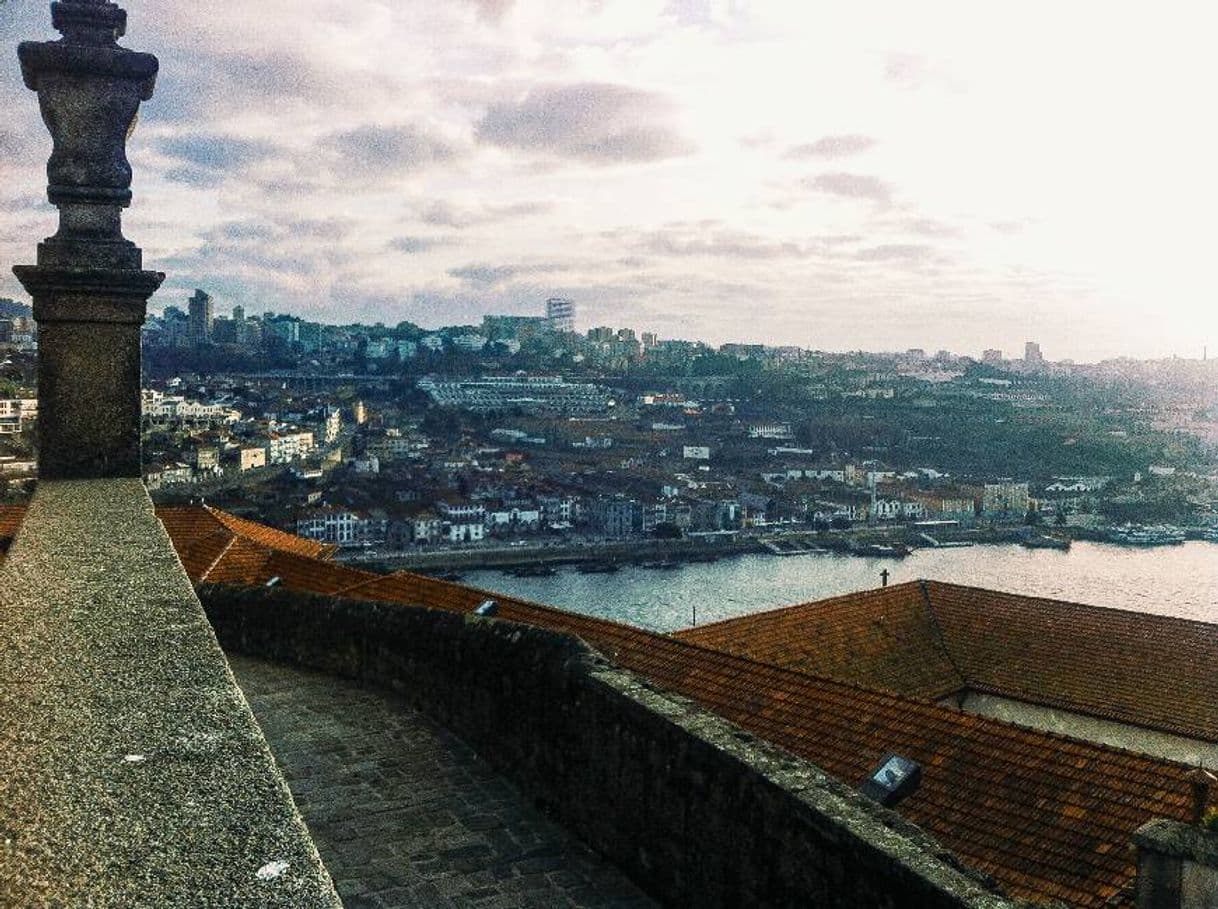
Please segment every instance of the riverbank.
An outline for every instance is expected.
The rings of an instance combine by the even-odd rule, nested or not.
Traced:
[[[515,568],[523,566],[552,567],[590,563],[631,564],[646,562],[699,563],[748,553],[789,557],[801,550],[822,551],[844,555],[898,558],[916,548],[1018,543],[1027,533],[1023,528],[1000,528],[935,530],[933,536],[924,528],[903,526],[857,528],[847,531],[801,531],[763,534],[685,538],[677,540],[649,539],[622,541],[587,541],[538,545],[485,545],[460,548],[425,548],[397,551],[340,553],[336,559],[376,570],[410,570],[426,573]]]
[[[464,584],[664,632],[787,605],[880,586],[887,571],[889,584],[927,579],[1214,622],[1218,614],[1218,542],[1191,541],[1180,545],[1149,548],[1129,547],[1106,542],[1076,541],[1068,551],[1025,547],[1016,544],[918,548],[902,559],[863,557],[834,552],[778,557],[767,554],[746,553],[708,563],[686,563],[674,570],[652,570],[628,563],[612,574],[602,575],[560,566],[552,576],[520,577],[501,569],[463,570]]]

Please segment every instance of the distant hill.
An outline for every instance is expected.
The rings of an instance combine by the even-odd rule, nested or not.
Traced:
[[[13,300],[8,298],[0,298],[0,318],[28,317],[32,317],[32,310],[30,306]]]

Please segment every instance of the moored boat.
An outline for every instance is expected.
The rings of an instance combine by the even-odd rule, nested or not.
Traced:
[[[1144,546],[1171,545],[1182,544],[1185,540],[1185,530],[1169,525],[1151,525],[1125,524],[1109,529],[1109,540],[1123,545]]]
[[[1021,543],[1024,547],[1034,549],[1044,549],[1069,550],[1071,546],[1071,539],[1067,537],[1061,537],[1049,535],[1035,535],[1022,540]]]

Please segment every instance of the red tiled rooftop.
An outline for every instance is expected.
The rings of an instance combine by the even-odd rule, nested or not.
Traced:
[[[1209,741],[1218,741],[1218,675],[1210,669],[1218,647],[1218,625],[1162,616],[1005,593],[926,580],[759,613],[680,632],[681,639],[772,664],[921,698],[934,698],[959,689],[988,693]]]
[[[162,510],[163,520],[193,580],[259,586],[276,577],[283,588],[467,613],[489,597],[500,603],[499,617],[575,634],[618,663],[663,688],[693,699],[754,734],[808,759],[850,786],[857,786],[887,752],[896,751],[924,764],[923,785],[899,807],[903,815],[929,832],[973,868],[993,876],[1011,896],[1093,907],[1122,903],[1135,873],[1130,837],[1141,824],[1154,817],[1188,818],[1192,804],[1185,765],[1036,731],[942,707],[928,700],[958,684],[971,670],[948,659],[955,641],[970,634],[969,617],[996,604],[1015,618],[1031,609],[1025,598],[986,600],[983,591],[926,589],[942,599],[945,620],[919,612],[920,585],[832,600],[842,618],[838,629],[810,604],[785,612],[810,614],[827,652],[788,646],[777,625],[750,642],[721,624],[698,630],[704,641],[691,640],[693,633],[669,636],[405,572],[381,576],[302,554],[306,543],[198,508]],[[751,655],[706,646],[718,636],[752,650]],[[771,613],[753,619],[759,627],[796,620]],[[861,677],[851,682],[840,677],[853,663]],[[906,648],[917,657],[886,652]]]
[[[826,600],[732,619],[683,631],[674,636],[681,639],[785,668],[852,682],[864,686],[930,700],[961,690],[966,683],[944,645],[943,636],[927,606],[926,592],[917,582],[836,597]]]
[[[0,505],[0,561],[3,561],[4,555],[16,534],[24,517],[26,509],[26,505]]]
[[[951,653],[971,689],[1218,743],[1218,675],[1213,668],[1218,649],[1218,625],[1193,620],[1045,599],[930,581],[926,585],[933,611]]]
[[[1187,818],[1190,802],[1186,767],[1121,750],[1047,734],[937,706],[930,703],[780,668],[628,626],[404,572],[365,581],[338,593],[346,597],[468,612],[489,597],[497,600],[499,617],[575,634],[617,662],[661,687],[691,698],[755,734],[808,759],[849,785],[858,785],[889,750],[918,760],[925,768],[922,787],[901,805],[900,812],[936,837],[970,866],[995,877],[1012,896],[1034,899],[1057,898],[1079,906],[1100,906],[1131,884],[1135,871],[1129,842],[1132,832],[1151,817]]]

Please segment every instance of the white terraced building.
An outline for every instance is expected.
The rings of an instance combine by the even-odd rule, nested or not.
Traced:
[[[0,399],[0,434],[13,435],[23,431],[23,424],[37,418],[37,399]]]
[[[505,376],[463,380],[428,377],[419,380],[418,387],[442,407],[457,407],[478,412],[519,409],[530,412],[573,414],[603,413],[612,405],[609,390],[591,383],[570,383],[559,377],[547,376]]]

